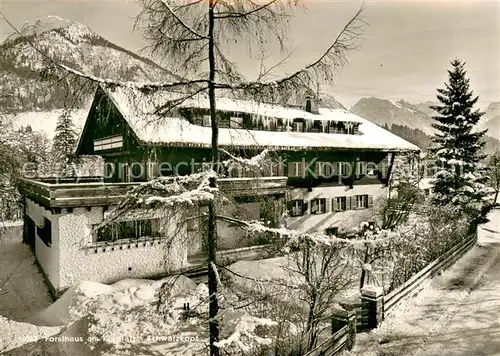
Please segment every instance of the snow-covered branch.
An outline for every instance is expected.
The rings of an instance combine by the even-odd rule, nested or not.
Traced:
[[[383,238],[364,240],[339,238],[335,236],[325,234],[320,232],[304,233],[295,230],[291,230],[283,227],[279,228],[273,228],[267,227],[260,222],[256,221],[246,221],[231,217],[218,215],[218,219],[234,224],[252,234],[267,233],[272,235],[275,240],[285,242],[287,246],[293,247],[305,244],[318,245],[326,247],[331,247],[340,244],[350,245],[354,247],[362,247],[366,245],[376,245],[386,243],[400,236],[400,233],[387,231]]]
[[[319,81],[333,82],[333,73],[342,68],[347,64],[347,53],[358,48],[358,42],[361,38],[367,24],[363,18],[363,13],[364,7],[361,7],[336,37],[334,41],[318,59],[301,69],[287,76],[277,80],[266,82],[252,81],[244,83],[234,84],[217,84],[217,88],[233,90],[241,90],[259,97],[273,97],[282,96],[290,92],[298,87],[310,87]]]
[[[102,78],[76,70],[65,65],[57,62],[44,53],[42,54],[57,66],[81,78],[87,79],[96,83],[116,86],[142,90],[152,90],[173,88],[186,87],[194,87],[200,84],[207,84],[209,80],[203,79],[196,79],[192,80],[169,82],[139,82],[123,81],[107,78]]]
[[[269,159],[269,153],[272,151],[265,149],[260,153],[248,159],[243,158],[239,157],[233,155],[225,149],[219,148],[220,152],[225,154],[225,155],[229,156],[229,159],[222,161],[223,165],[230,168],[236,165],[237,166],[254,169],[259,169],[265,165]]]
[[[232,350],[238,352],[249,352],[257,345],[268,345],[272,343],[272,339],[261,337],[256,334],[256,328],[259,326],[274,326],[278,324],[277,322],[269,319],[255,317],[247,314],[242,314],[237,318],[231,319],[231,327],[235,329],[228,337],[213,344],[220,349]]]
[[[215,199],[218,192],[218,188],[210,187],[210,180],[216,177],[216,173],[211,170],[206,172],[198,173],[187,176],[159,177],[150,181],[142,183],[128,192],[126,196],[117,207],[102,223],[97,226],[98,229],[118,219],[129,211],[143,205],[150,208],[158,208],[159,206],[178,207],[192,206],[196,204],[202,204]]]
[[[250,16],[263,10],[280,1],[282,0],[272,0],[262,5],[255,8],[246,12],[235,12],[231,11],[231,12],[227,11],[219,12],[215,15],[215,19],[221,19],[238,18],[242,18]]]
[[[192,28],[184,21],[183,21],[171,7],[167,0],[160,0],[161,2],[174,19],[191,34],[195,36],[196,38],[201,39],[208,39],[208,37],[197,32]]]

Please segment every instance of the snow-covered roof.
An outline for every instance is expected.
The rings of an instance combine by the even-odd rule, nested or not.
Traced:
[[[420,150],[418,147],[391,133],[365,119],[341,109],[319,109],[319,114],[313,114],[303,110],[276,105],[258,103],[250,101],[225,98],[217,98],[217,110],[245,113],[266,117],[280,118],[286,121],[301,118],[306,120],[335,121],[359,123],[359,134],[343,134],[300,132],[283,132],[228,128],[219,128],[219,145],[244,148],[257,147],[264,147],[272,149],[287,149],[296,150],[308,148],[368,149],[372,150],[395,151]],[[102,87],[141,141],[176,146],[187,146],[210,147],[211,141],[211,128],[192,124],[187,119],[178,117],[165,117],[155,114],[155,110],[167,101],[181,95],[162,92],[147,93],[127,88],[108,88]],[[199,108],[209,108],[208,98],[204,95],[199,95],[185,101],[178,107]]]

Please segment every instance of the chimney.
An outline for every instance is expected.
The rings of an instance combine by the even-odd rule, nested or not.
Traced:
[[[310,112],[308,113],[318,114],[318,107],[316,98],[311,97],[313,96],[307,95],[306,98],[305,111]]]

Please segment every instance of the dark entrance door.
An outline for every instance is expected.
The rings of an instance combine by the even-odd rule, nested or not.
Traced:
[[[23,242],[29,245],[32,251],[35,252],[35,242],[36,226],[33,220],[26,215],[24,217],[24,233]]]

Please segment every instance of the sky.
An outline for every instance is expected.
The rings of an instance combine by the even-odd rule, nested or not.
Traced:
[[[394,100],[402,99],[415,103],[436,99],[436,88],[444,86],[451,60],[457,57],[467,62],[466,68],[471,79],[471,87],[480,97],[479,105],[484,108],[491,102],[500,101],[500,1],[384,1],[366,0],[365,19],[369,25],[357,51],[348,54],[349,64],[337,77],[334,88],[322,88],[347,106],[351,106],[362,97],[372,96]],[[105,38],[119,45],[136,52],[147,45],[139,33],[133,31],[133,19],[140,9],[135,0],[108,0],[96,1],[0,0],[0,7],[7,18],[18,28],[26,21],[32,21],[43,16],[54,15],[84,23]],[[294,53],[285,63],[279,72],[291,72],[309,63],[323,53],[344,25],[362,4],[358,1],[312,0],[307,3],[308,12],[299,12],[291,19],[287,45]],[[229,53],[245,75],[251,78],[258,70],[261,63],[241,48],[232,48]],[[279,51],[271,49],[265,64],[269,67],[282,58]],[[13,31],[0,18],[0,42]]]

